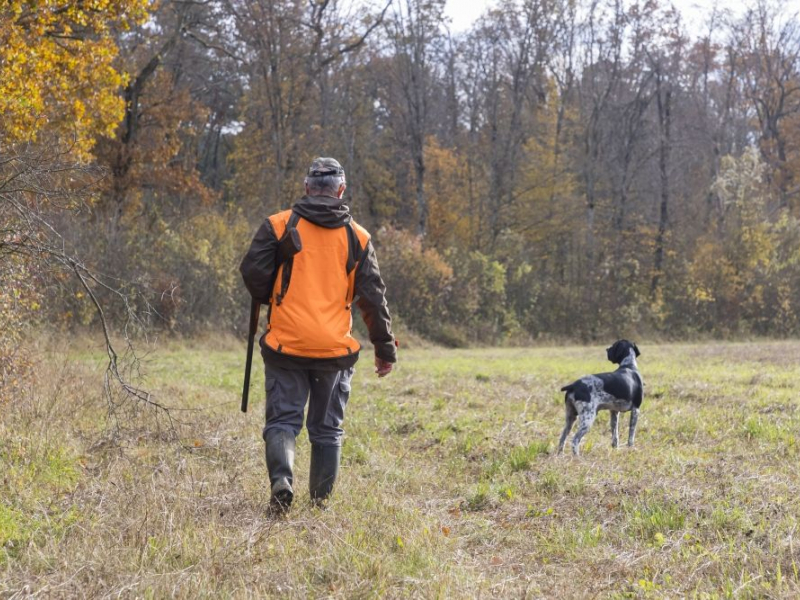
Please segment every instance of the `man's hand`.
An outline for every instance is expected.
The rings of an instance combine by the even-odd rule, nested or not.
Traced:
[[[383,360],[375,356],[375,364],[376,368],[375,371],[378,375],[379,378],[388,375],[392,371],[393,367],[393,363]]]

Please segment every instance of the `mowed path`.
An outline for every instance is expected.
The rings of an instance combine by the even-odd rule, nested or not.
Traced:
[[[397,372],[379,381],[365,358],[359,363],[346,422],[347,435],[341,476],[327,511],[310,508],[307,495],[308,443],[304,433],[298,446],[295,507],[287,518],[273,519],[266,515],[268,495],[260,430],[263,418],[263,375],[256,376],[250,413],[237,410],[244,350],[238,343],[208,341],[167,343],[147,357],[142,367],[155,398],[172,408],[179,445],[167,421],[146,411],[134,417],[125,408],[108,421],[94,353],[83,351],[51,359],[46,379],[25,397],[4,405],[0,426],[0,597],[40,592],[51,597],[121,597],[546,598],[792,598],[800,596],[800,484],[797,440],[800,424],[800,342],[676,345],[641,344],[639,365],[647,385],[635,449],[611,449],[608,412],[603,412],[586,438],[582,457],[553,455],[565,412],[559,387],[584,374],[612,369],[603,347],[512,349],[403,349]],[[622,417],[620,438],[627,439],[627,416]]]

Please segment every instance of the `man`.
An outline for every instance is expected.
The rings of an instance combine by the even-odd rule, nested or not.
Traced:
[[[258,230],[240,267],[245,284],[254,299],[269,306],[267,331],[260,340],[266,378],[266,424],[263,431],[271,490],[271,506],[279,511],[286,510],[293,500],[293,466],[296,437],[302,428],[305,403],[309,405],[306,425],[312,446],[309,485],[312,501],[319,504],[329,497],[338,473],[343,435],[342,425],[360,345],[352,336],[352,303],[356,303],[368,328],[370,340],[374,346],[376,372],[380,378],[389,375],[396,360],[396,347],[385,297],[385,289],[369,233],[353,221],[342,198],[346,185],[344,168],[333,158],[317,158],[312,163],[305,179],[306,195],[294,204],[293,208],[270,216]],[[276,265],[276,251],[279,241],[293,226],[298,231],[302,250],[281,265]]]

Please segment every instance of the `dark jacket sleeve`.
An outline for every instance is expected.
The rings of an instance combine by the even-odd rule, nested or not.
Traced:
[[[357,305],[368,328],[370,340],[375,348],[375,355],[383,360],[393,363],[397,361],[397,353],[391,326],[391,318],[385,297],[385,285],[380,274],[377,258],[372,243],[369,241],[357,268],[355,278],[355,292],[358,296]]]
[[[272,291],[271,287],[275,269],[275,257],[278,241],[271,223],[268,218],[261,226],[254,237],[247,253],[241,262],[240,269],[245,285],[253,298],[263,304],[268,303]]]

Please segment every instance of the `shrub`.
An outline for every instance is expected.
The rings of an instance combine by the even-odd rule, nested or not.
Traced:
[[[387,287],[387,298],[391,310],[399,314],[409,328],[436,341],[443,341],[443,333],[447,331],[446,322],[450,289],[453,282],[453,270],[436,250],[423,248],[420,238],[407,232],[394,229],[383,229],[378,232],[376,247],[382,275]]]

